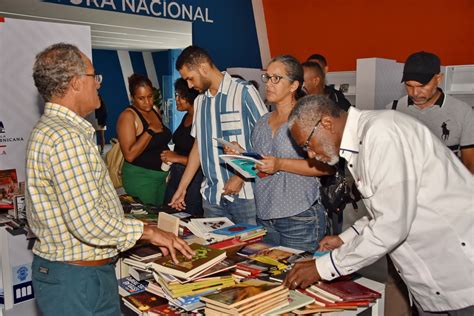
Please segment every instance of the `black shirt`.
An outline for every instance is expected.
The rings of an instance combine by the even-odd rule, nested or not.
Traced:
[[[193,146],[194,142],[194,137],[190,136],[192,124],[187,127],[183,125],[188,115],[187,113],[182,119],[181,123],[175,131],[172,137],[173,141],[175,145],[174,150],[177,154],[184,156],[188,156]]]
[[[165,150],[169,150],[168,144],[172,137],[171,132],[163,123],[160,117],[154,109],[152,110],[161,122],[163,127],[163,131],[152,136],[152,138],[145,149],[133,162],[129,162],[133,165],[152,170],[161,171],[161,166],[162,162],[160,156],[161,152]],[[148,123],[140,112],[140,111],[132,106],[129,107],[139,116],[143,126],[143,132],[136,137],[140,137],[149,127]]]

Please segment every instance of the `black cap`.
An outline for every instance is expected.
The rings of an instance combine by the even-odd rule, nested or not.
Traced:
[[[401,82],[412,81],[410,80],[416,81],[422,84],[426,84],[432,79],[434,75],[440,73],[440,61],[439,57],[432,53],[422,51],[413,54],[408,57],[405,63],[403,72],[403,76]]]

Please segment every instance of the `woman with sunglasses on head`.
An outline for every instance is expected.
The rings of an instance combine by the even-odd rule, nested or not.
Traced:
[[[303,68],[293,56],[283,55],[272,59],[268,65],[266,73],[261,76],[265,85],[267,101],[273,105],[274,111],[266,114],[259,119],[252,133],[252,149],[264,157],[262,165],[257,164],[256,168],[268,176],[256,178],[255,189],[255,194],[257,209],[257,223],[264,226],[267,230],[267,234],[264,240],[271,243],[307,251],[315,251],[318,247],[318,242],[325,234],[326,221],[324,208],[319,202],[319,180],[317,176],[325,175],[332,172],[332,168],[308,158],[304,150],[293,141],[290,135],[287,122],[289,115],[299,98],[305,95],[302,90],[303,78]]]
[[[186,112],[180,124],[173,134],[174,151],[166,150],[161,153],[161,157],[162,161],[171,165],[169,178],[165,194],[165,204],[168,204],[178,187],[188,161],[188,157],[194,143],[194,139],[190,134],[192,126],[194,110],[194,99],[200,94],[197,90],[189,88],[186,80],[180,78],[175,81],[175,96],[177,111]],[[186,212],[196,216],[203,216],[202,201],[202,197],[200,191],[201,184],[203,180],[203,172],[199,169],[187,189],[185,200],[186,206]]]
[[[121,149],[125,159],[122,170],[122,178],[125,191],[130,195],[138,197],[143,203],[157,205],[162,205],[166,186],[166,178],[168,173],[161,169],[162,162],[159,155],[165,150],[168,150],[168,144],[171,139],[171,131],[163,124],[161,116],[154,107],[153,87],[151,81],[145,76],[135,74],[128,78],[129,86],[132,102],[120,115],[117,124],[117,133]]]

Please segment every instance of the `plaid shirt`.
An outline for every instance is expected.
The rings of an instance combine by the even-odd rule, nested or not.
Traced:
[[[27,215],[29,225],[38,238],[32,251],[39,256],[51,261],[96,260],[109,258],[133,246],[143,233],[143,222],[124,218],[123,210],[104,163],[94,141],[94,130],[91,124],[79,115],[63,106],[47,102],[44,113],[31,133],[27,149],[26,183],[27,193]]]

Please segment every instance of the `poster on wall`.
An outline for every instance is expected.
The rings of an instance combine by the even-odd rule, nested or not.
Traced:
[[[0,20],[0,68],[2,72],[0,79],[0,131],[0,170],[11,169],[16,169],[19,183],[25,181],[25,152],[30,132],[42,113],[44,102],[38,93],[32,78],[32,69],[36,54],[53,43],[64,42],[74,44],[89,57],[91,57],[91,39],[89,26],[75,25],[4,18]]]

